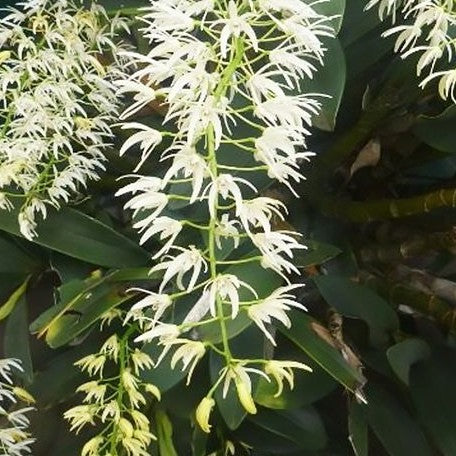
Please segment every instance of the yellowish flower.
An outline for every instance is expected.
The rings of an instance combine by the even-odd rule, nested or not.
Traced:
[[[215,404],[214,398],[210,397],[205,397],[200,403],[197,408],[195,414],[197,422],[201,428],[205,433],[210,433],[211,426],[209,422],[210,415]]]

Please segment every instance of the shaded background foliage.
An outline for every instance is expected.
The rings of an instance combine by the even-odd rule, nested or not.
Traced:
[[[456,376],[456,284],[455,179],[456,109],[439,100],[434,86],[421,91],[414,75],[415,61],[398,59],[392,52],[393,41],[379,38],[386,26],[378,21],[375,12],[364,12],[364,0],[332,0],[326,7],[328,14],[340,14],[338,39],[329,41],[325,68],[306,90],[331,94],[315,124],[318,128],[311,140],[310,149],[318,153],[306,171],[309,180],[300,188],[301,199],[294,201],[282,195],[290,209],[290,224],[305,234],[310,249],[296,260],[306,276],[307,286],[301,296],[310,313],[292,313],[293,329],[281,329],[278,358],[295,359],[313,366],[314,374],[297,374],[295,389],[275,399],[273,387],[259,380],[254,398],[261,406],[257,415],[247,417],[235,398],[218,402],[217,431],[208,437],[192,425],[192,411],[208,387],[207,369],[214,377],[218,370],[218,358],[210,357],[199,366],[193,388],[185,388],[182,372],[169,370],[166,363],[146,376],[165,393],[161,403],[149,411],[159,438],[152,454],[201,456],[221,450],[226,439],[234,442],[237,454],[269,455],[456,455],[456,396],[451,392]],[[147,273],[152,263],[147,252],[155,248],[152,242],[141,249],[118,200],[113,199],[117,177],[132,171],[134,162],[111,151],[106,176],[89,187],[89,197],[47,217],[38,230],[39,236],[33,244],[19,237],[15,213],[2,213],[0,220],[0,314],[4,356],[21,358],[24,363],[23,383],[38,399],[32,431],[38,440],[33,453],[37,455],[77,455],[81,440],[69,434],[61,413],[75,402],[74,389],[84,380],[72,363],[96,349],[103,338],[96,320],[108,309],[130,304],[125,289],[150,279]],[[263,348],[262,338],[255,329],[233,338],[233,346],[250,357]],[[152,124],[159,124],[162,114],[158,106],[149,106],[142,114]],[[260,288],[270,285],[266,276],[250,278]],[[125,14],[142,3],[130,0],[122,5]],[[119,4],[106,0],[103,4],[114,13]],[[145,172],[160,173],[160,164],[154,163]],[[139,34],[134,32],[138,47],[143,45]],[[186,207],[174,207],[176,213],[185,213]],[[241,273],[253,275],[248,264]]]

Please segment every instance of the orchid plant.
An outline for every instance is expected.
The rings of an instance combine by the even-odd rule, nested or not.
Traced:
[[[257,413],[252,394],[252,375],[276,380],[281,393],[284,378],[293,386],[293,369],[311,370],[307,365],[291,360],[237,358],[230,345],[229,324],[245,317],[256,325],[271,345],[275,346],[274,323],[291,326],[287,313],[292,308],[306,310],[293,293],[303,285],[290,282],[289,276],[300,272],[293,262],[295,250],[305,249],[297,232],[275,229],[273,219],[284,220],[287,208],[281,201],[261,193],[250,177],[260,172],[297,195],[294,186],[305,178],[299,171],[300,163],[313,155],[305,149],[305,139],[309,134],[313,115],[318,113],[322,94],[299,94],[302,81],[316,73],[324,55],[323,37],[332,37],[331,17],[320,15],[313,6],[297,0],[208,1],[189,2],[159,1],[144,10],[143,32],[152,47],[147,54],[132,52],[125,54],[136,68],[128,78],[118,82],[122,93],[131,93],[135,102],[124,111],[122,128],[133,132],[122,148],[121,154],[138,145],[141,155],[135,174],[124,178],[132,181],[117,192],[118,196],[131,195],[124,208],[133,210],[135,227],[141,234],[141,244],[156,234],[166,243],[153,257],[157,262],[150,273],[162,273],[163,277],[157,291],[142,290],[145,297],[131,308],[131,317],[143,331],[135,341],[154,343],[162,348],[156,363],[167,362],[188,371],[187,385],[198,362],[211,350],[224,359],[217,378],[197,409],[196,417],[203,431],[210,432],[209,418],[215,391],[222,387],[224,398],[232,386],[247,413]],[[286,284],[262,297],[252,285],[227,268],[252,262],[279,275]],[[161,130],[128,119],[155,99],[168,107]],[[156,159],[156,148],[163,143],[162,160],[171,164],[162,177],[139,174],[143,164]],[[172,218],[169,208],[175,201],[183,201],[200,211],[200,220]],[[199,245],[180,246],[179,237],[184,230],[197,230],[204,241]],[[205,325],[219,325],[221,341],[216,345],[204,337]],[[242,167],[232,157],[237,151],[245,156]],[[226,257],[226,245],[234,248]],[[248,129],[249,135],[236,134]],[[168,352],[173,352],[171,358],[165,361]]]
[[[109,0],[24,0],[4,10],[0,22],[0,252],[7,260],[0,270],[0,298],[9,295],[0,308],[0,320],[6,320],[4,353],[0,365],[0,456],[53,455],[74,451],[83,456],[177,456],[173,440],[191,456],[220,456],[243,454],[300,454],[343,454],[350,442],[357,454],[367,454],[368,425],[391,454],[400,454],[382,427],[400,408],[380,409],[389,397],[375,382],[395,371],[403,389],[414,387],[412,363],[424,361],[432,353],[415,340],[398,355],[410,328],[396,316],[430,312],[432,321],[454,328],[454,312],[433,296],[430,309],[395,283],[389,299],[402,292],[394,309],[364,284],[372,281],[382,293],[391,274],[381,263],[427,248],[454,247],[454,238],[443,232],[407,245],[358,247],[353,225],[361,221],[360,243],[373,221],[406,216],[454,205],[456,192],[446,187],[423,197],[385,198],[392,188],[400,196],[405,180],[379,185],[373,171],[372,183],[359,177],[359,171],[389,165],[388,154],[405,130],[405,153],[432,135],[420,133],[421,115],[456,102],[454,58],[455,0],[277,0],[134,0],[123,6]],[[332,411],[337,385],[342,385],[350,438],[326,448],[326,426],[311,405],[327,397]],[[56,412],[68,437],[41,442],[42,429],[33,416]],[[394,48],[354,63],[360,50],[371,49],[370,39],[358,44],[373,21],[379,46],[394,46],[379,36],[396,36]],[[395,52],[405,59],[416,54],[421,90],[406,77]],[[368,324],[368,336],[357,327],[346,339],[344,315]],[[364,364],[376,371],[364,395]],[[307,244],[318,243],[323,251],[309,260]],[[307,235],[336,223],[319,241]],[[311,446],[300,434],[311,418]],[[280,441],[291,427],[291,447],[282,448]],[[427,455],[425,439],[411,439]],[[429,143],[434,154],[446,138]],[[344,225],[331,220],[341,214],[349,221]],[[186,424],[173,435],[172,421]],[[345,108],[340,124],[335,122],[340,107]],[[260,441],[273,435],[271,449]],[[401,126],[384,127],[390,117]],[[435,285],[429,278],[419,292]],[[407,412],[396,414],[408,424]],[[366,24],[353,24],[366,14]],[[383,196],[369,206],[370,196]],[[415,435],[409,422],[406,434]],[[269,432],[255,434],[257,426]]]

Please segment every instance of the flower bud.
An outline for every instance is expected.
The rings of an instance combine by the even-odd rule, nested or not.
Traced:
[[[257,412],[256,406],[254,402],[250,391],[246,384],[240,377],[235,377],[235,384],[239,400],[246,411],[251,414],[256,414]]]
[[[29,404],[32,404],[36,402],[33,396],[28,392],[24,389],[19,387],[14,387],[12,391],[15,396],[21,400]]]
[[[214,398],[209,397],[205,397],[198,406],[196,410],[196,419],[198,423],[202,430],[206,433],[210,433],[211,426],[209,422],[210,415],[215,404]]]

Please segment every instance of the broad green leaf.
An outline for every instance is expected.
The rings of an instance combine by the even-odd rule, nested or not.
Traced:
[[[407,385],[409,385],[409,376],[410,370],[413,364],[430,356],[431,351],[429,346],[423,339],[407,339],[389,348],[386,354],[391,367],[399,379]]]
[[[60,210],[50,210],[46,219],[39,222],[37,231],[38,235],[33,242],[72,257],[97,265],[114,268],[143,266],[148,263],[149,257],[147,253],[134,242],[106,225],[95,219],[74,209],[65,207]],[[0,220],[0,229],[21,237],[17,220],[18,208],[8,212],[3,210]]]
[[[33,384],[29,387],[31,392],[37,400],[40,410],[44,409],[65,401],[75,394],[76,388],[85,381],[87,381],[87,376],[74,366],[74,363],[86,355],[93,352],[93,347],[88,346],[88,344],[81,345],[70,349],[51,358],[45,368],[35,373]]]
[[[157,434],[159,453],[160,456],[178,456],[174,446],[172,438],[173,434],[173,427],[171,421],[168,416],[164,411],[159,409],[155,414],[155,425],[157,430]]]
[[[169,352],[163,359],[160,364],[152,369],[143,371],[140,377],[146,382],[151,383],[158,387],[161,392],[164,393],[172,388],[182,380],[186,376],[186,372],[177,367],[175,369],[171,369],[170,365],[171,359],[171,355]],[[153,343],[148,343],[143,346],[143,351],[150,355],[155,362],[161,354],[162,348]]]
[[[10,296],[5,303],[2,304],[0,308],[0,320],[6,319],[13,310],[21,298],[22,298],[26,291],[28,282],[30,278],[29,275],[24,281]]]
[[[348,389],[353,392],[363,383],[363,379],[360,373],[346,362],[338,350],[318,336],[314,327],[319,324],[308,315],[298,311],[288,312],[292,322],[291,328],[280,326],[279,331],[292,341],[320,366],[334,378]]]
[[[27,275],[35,269],[39,263],[36,259],[32,258],[26,251],[12,241],[0,235],[0,257],[2,260],[0,263],[0,273],[2,276],[6,274],[20,274]]]
[[[104,313],[131,298],[132,294],[126,294],[121,286],[107,282],[108,275],[101,278],[94,277],[85,281],[75,280],[60,288],[60,302],[46,311],[32,323],[30,330],[40,336],[46,333],[46,341],[53,349],[66,344],[74,339],[93,325]]]
[[[434,454],[430,448],[419,425],[413,419],[396,398],[378,386],[370,382],[367,387],[367,398],[368,404],[366,408],[369,425],[385,448],[390,456],[402,456],[406,455],[421,456],[433,456]]]
[[[17,358],[21,360],[23,372],[17,372],[16,375],[23,378],[29,384],[33,378],[33,368],[30,347],[30,335],[28,329],[28,319],[27,302],[25,298],[25,294],[22,294],[18,300],[6,323],[4,338],[4,353],[6,357]]]
[[[441,346],[430,360],[420,362],[413,366],[410,373],[410,390],[414,404],[417,410],[420,420],[431,435],[436,446],[444,456],[454,456],[456,452],[456,396],[454,392],[454,384],[456,376],[456,352]]]
[[[346,66],[344,52],[338,39],[327,39],[324,44],[327,49],[324,59],[324,66],[318,70],[318,72],[313,79],[304,81],[302,85],[302,93],[324,94],[327,96],[317,97],[322,104],[321,112],[313,118],[313,123],[317,128],[327,131],[334,131],[337,116],[341,102],[345,86],[346,78]]]
[[[366,406],[359,404],[352,399],[349,404],[349,414],[348,418],[349,436],[349,440],[353,448],[355,456],[368,456],[368,426],[366,418]]]
[[[414,134],[424,142],[434,148],[438,150],[450,153],[456,153],[456,131],[454,127],[456,122],[456,105],[452,105],[438,116],[432,117],[427,117],[423,116],[419,118],[413,130]]]
[[[294,259],[294,264],[298,267],[307,267],[315,265],[319,265],[324,263],[334,258],[340,254],[342,250],[335,246],[325,243],[313,240],[304,241],[308,250],[297,252]]]
[[[243,424],[238,433],[240,438],[254,447],[256,451],[266,451],[270,454],[286,454],[300,449],[315,451],[323,449],[327,443],[327,435],[321,419],[315,409],[310,407],[294,410],[280,411],[276,410],[260,409],[256,415],[249,416],[247,421]]]
[[[360,318],[369,325],[371,342],[375,345],[385,343],[388,339],[388,334],[396,330],[399,325],[397,314],[387,302],[366,286],[355,283],[348,278],[329,275],[325,276],[321,275],[313,278],[325,301],[345,316]]]

